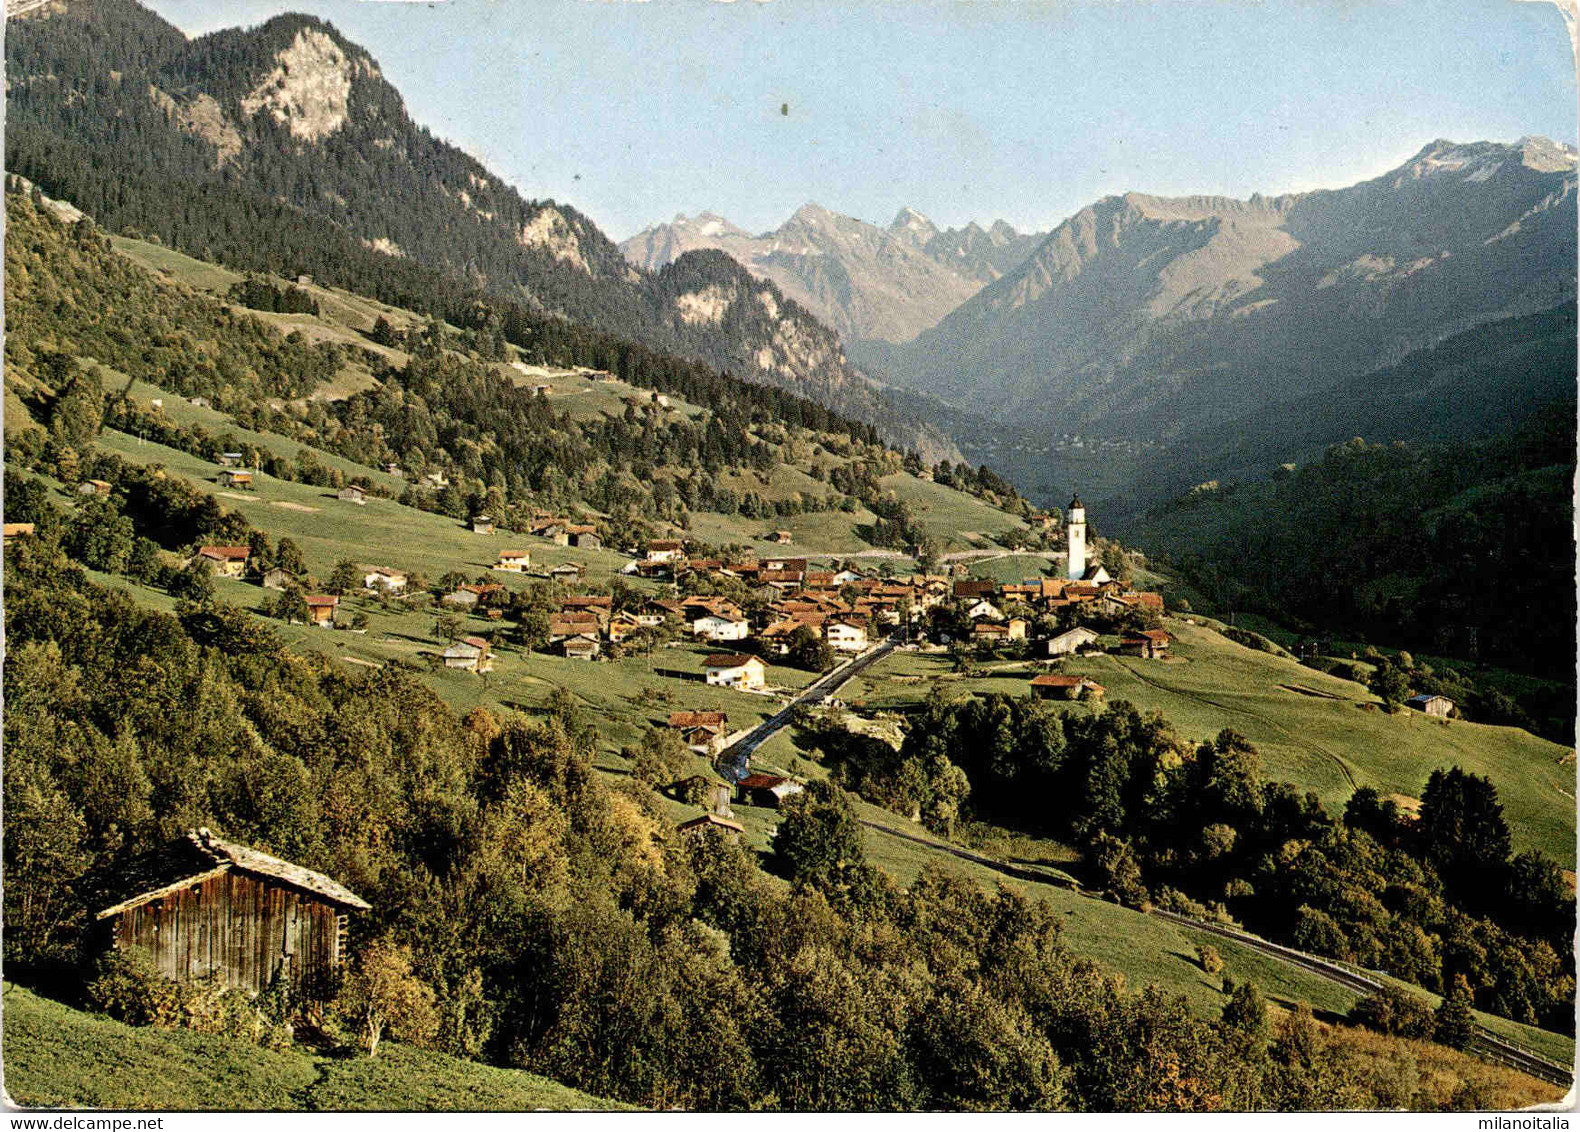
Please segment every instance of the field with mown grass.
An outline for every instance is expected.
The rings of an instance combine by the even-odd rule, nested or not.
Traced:
[[[530,1072],[497,1068],[385,1042],[377,1058],[328,1056],[299,1047],[277,1053],[244,1041],[178,1029],[133,1027],[73,1008],[8,982],[3,989],[3,1051],[5,1092],[9,1103],[26,1108],[87,1108],[158,1111],[205,1110],[314,1110],[446,1111],[607,1110],[629,1107],[591,1096]]]
[[[976,498],[930,481],[903,474],[885,476],[879,481],[881,486],[894,492],[901,501],[910,505],[916,518],[929,534],[943,543],[954,545],[989,545],[999,535],[1026,527],[1024,522],[999,510]]]
[[[300,545],[312,572],[325,577],[337,561],[348,558],[362,564],[423,571],[432,579],[455,569],[471,576],[490,570],[502,549],[530,548],[535,571],[574,561],[586,569],[589,581],[609,581],[630,559],[612,551],[558,547],[545,540],[517,534],[476,535],[460,520],[404,506],[394,500],[369,497],[364,505],[337,500],[333,489],[256,475],[253,489],[238,491],[222,487],[215,481],[220,468],[194,455],[109,430],[97,439],[98,445],[138,465],[158,464],[217,497],[225,507],[241,512],[252,525],[268,533],[272,541],[287,535]],[[491,578],[511,588],[525,588],[535,579],[525,575],[491,572]]]

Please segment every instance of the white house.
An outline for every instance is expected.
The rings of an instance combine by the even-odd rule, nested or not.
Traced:
[[[493,568],[500,571],[513,572],[524,572],[530,568],[531,560],[530,550],[521,549],[501,550],[497,561]]]
[[[714,614],[709,614],[692,621],[692,635],[716,642],[745,640],[749,635],[749,626],[747,621]]]
[[[480,637],[468,636],[452,645],[443,652],[445,667],[472,671],[481,674],[492,670],[492,658],[487,640]]]
[[[859,653],[865,650],[868,644],[868,635],[866,627],[855,622],[832,620],[825,623],[824,630],[825,639],[832,649],[839,652]]]
[[[402,592],[407,586],[407,575],[403,572],[381,567],[375,568],[364,575],[363,583],[365,588],[373,590],[382,590],[387,593],[395,593]]]
[[[966,615],[971,621],[985,620],[996,621],[1002,621],[1005,615],[990,601],[984,598],[978,600],[967,608]]]
[[[1047,643],[1047,655],[1051,657],[1073,654],[1080,648],[1100,640],[1100,634],[1084,626],[1078,626],[1050,639]]]
[[[738,654],[713,654],[704,659],[705,678],[708,684],[746,689],[759,689],[763,687],[766,668],[762,660],[753,656]]]
[[[647,547],[647,562],[676,562],[685,558],[684,542],[673,540],[656,540],[649,543]]]

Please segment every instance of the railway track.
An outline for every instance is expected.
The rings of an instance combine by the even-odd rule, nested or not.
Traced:
[[[1150,914],[1177,924],[1227,939],[1305,970],[1359,993],[1370,994],[1383,989],[1385,984],[1373,977],[1335,962],[1279,945],[1231,928],[1165,911],[1154,909]],[[1552,1084],[1569,1087],[1575,1083],[1574,1066],[1562,1066],[1521,1045],[1499,1036],[1478,1024],[1469,1049],[1482,1058],[1510,1067]]]

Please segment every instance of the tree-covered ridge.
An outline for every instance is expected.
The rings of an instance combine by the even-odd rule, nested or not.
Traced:
[[[1575,614],[1573,517],[1574,426],[1572,405],[1539,411],[1505,437],[1480,442],[1436,445],[1369,445],[1358,439],[1329,449],[1322,459],[1262,479],[1231,486],[1205,485],[1154,511],[1131,531],[1134,541],[1177,568],[1221,610],[1261,611],[1276,619],[1302,619],[1323,632],[1348,633],[1441,654],[1482,658],[1556,679],[1573,679]],[[1572,696],[1541,714],[1572,717]]]
[[[485,510],[507,525],[525,529],[534,508],[589,506],[607,515],[606,534],[634,540],[654,522],[686,523],[689,510],[769,518],[867,505],[881,515],[873,539],[907,549],[921,538],[906,509],[877,483],[886,474],[923,471],[920,461],[882,446],[873,427],[856,424],[796,395],[741,382],[706,368],[550,320],[529,327],[502,319],[491,307],[472,308],[469,328],[457,333],[434,321],[400,333],[381,323],[368,336],[374,342],[403,347],[409,360],[397,368],[372,349],[309,343],[300,330],[284,336],[248,313],[157,278],[107,249],[103,234],[87,218],[68,228],[22,193],[9,193],[7,381],[78,458],[100,424],[212,458],[238,447],[234,438],[183,425],[100,386],[96,371],[77,373],[76,355],[185,396],[203,396],[246,428],[285,436],[373,467],[395,462],[411,474],[442,473],[450,485],[439,491],[409,490],[404,501],[461,517]],[[533,341],[537,359],[564,365],[584,359],[653,394],[645,401],[629,398],[623,413],[579,422],[500,370],[509,333]],[[717,482],[724,472],[768,472],[781,465],[807,468],[829,487],[771,499]],[[939,479],[1014,511],[1025,505],[991,472],[939,466]],[[338,401],[303,398],[352,359],[375,371],[375,388]],[[231,297],[254,307],[302,307],[301,291],[251,278],[233,288]],[[86,430],[64,422],[76,410],[63,393],[92,376],[95,419]],[[298,463],[259,453],[261,469],[282,478],[329,483]],[[661,391],[711,408],[699,418],[667,411],[654,399]]]
[[[371,58],[322,20],[294,14],[278,17],[253,30],[228,29],[190,41],[130,0],[96,0],[16,21],[8,30],[7,167],[82,208],[111,231],[153,235],[190,253],[246,271],[301,275],[456,322],[479,296],[578,323],[816,399],[881,427],[890,440],[940,456],[957,455],[940,434],[891,403],[847,365],[836,338],[802,309],[734,263],[695,265],[698,282],[721,281],[752,300],[736,304],[743,316],[721,322],[678,318],[670,287],[626,264],[617,247],[582,214],[554,201],[527,201],[468,156],[416,125]],[[306,140],[267,110],[246,111],[281,55],[305,34],[331,46],[350,83],[338,127]],[[769,327],[745,311],[763,309],[762,294],[776,311]]]
[[[1054,912],[1005,888],[992,893],[933,870],[904,891],[863,860],[860,829],[838,791],[817,785],[788,809],[770,863],[789,885],[765,875],[749,853],[720,837],[680,838],[647,786],[597,775],[588,764],[589,726],[569,696],[539,720],[478,709],[461,719],[420,682],[396,671],[345,672],[323,657],[294,655],[251,617],[221,604],[182,604],[172,617],[91,584],[47,531],[7,553],[5,955],[11,977],[74,970],[88,958],[88,917],[121,859],[200,824],[338,877],[374,906],[354,923],[356,970],[391,955],[433,1008],[404,1038],[461,1056],[532,1069],[598,1093],[656,1107],[824,1109],[970,1109],[1195,1110],[1334,1107],[1461,1107],[1496,1103],[1485,1070],[1458,1088],[1415,1076],[1416,1053],[1323,1030],[1298,1009],[1274,1026],[1256,989],[1238,985],[1219,1020],[1202,1020],[1152,988],[1139,993],[1063,948]]]
[[[56,355],[91,357],[132,377],[159,382],[189,396],[204,396],[221,405],[245,405],[261,399],[302,397],[333,376],[347,360],[347,352],[335,343],[310,344],[299,334],[283,335],[253,316],[182,288],[164,284],[130,261],[108,251],[103,233],[86,218],[68,228],[19,192],[8,192],[6,252],[6,366],[8,383],[26,390],[35,379],[50,384],[46,373]]]

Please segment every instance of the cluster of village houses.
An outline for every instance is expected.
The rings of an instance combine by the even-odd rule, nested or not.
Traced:
[[[751,690],[763,688],[767,668],[761,657],[787,654],[797,634],[806,630],[839,655],[864,653],[876,639],[946,603],[957,602],[969,627],[969,642],[990,647],[1027,639],[1030,623],[1025,614],[1082,608],[1113,617],[1134,611],[1163,611],[1160,594],[1129,590],[1096,564],[1079,579],[1046,578],[1010,583],[928,574],[883,578],[847,569],[814,569],[805,557],[767,556],[742,561],[691,557],[683,540],[653,540],[624,573],[674,582],[687,575],[733,580],[773,594],[759,615],[750,618],[736,602],[721,596],[652,597],[636,609],[616,609],[609,595],[573,594],[563,596],[549,618],[548,643],[551,650],[571,659],[596,660],[607,646],[645,629],[678,624],[692,639],[735,649],[707,656],[702,670],[707,683]],[[440,598],[442,604],[499,620],[508,589],[499,582],[464,583]],[[445,651],[445,665],[485,673],[493,662],[485,638],[468,636]],[[241,577],[250,555],[247,546],[204,546],[198,552],[218,576]],[[1044,642],[1039,652],[1050,659],[1095,646],[1099,633],[1079,625]],[[1125,634],[1120,650],[1153,659],[1167,653],[1169,635],[1161,628]],[[409,579],[405,571],[372,566],[360,578],[366,590],[393,595],[404,593]],[[566,520],[546,517],[533,531],[558,545],[597,534]],[[342,598],[328,594],[305,595],[309,623],[333,627]],[[531,571],[530,549],[502,549],[493,568],[509,574]],[[583,578],[582,566],[567,562],[546,573],[550,579],[572,585]],[[261,576],[264,587],[283,590],[297,582],[287,571],[275,567]],[[1034,688],[1042,695],[1062,684],[1047,682]],[[1101,690],[1088,683],[1075,691],[1099,695]],[[474,529],[492,530],[485,517],[474,521]]]

